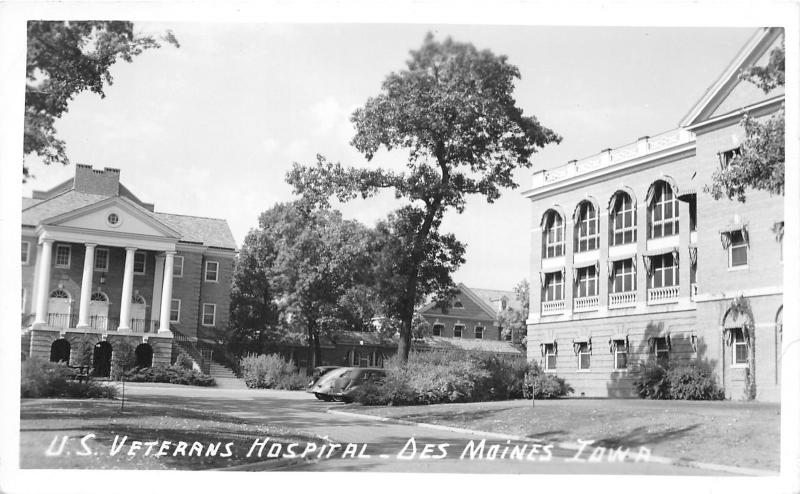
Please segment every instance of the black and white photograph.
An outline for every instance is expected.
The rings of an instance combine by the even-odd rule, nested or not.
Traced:
[[[0,2],[0,154],[2,185],[2,390],[3,431],[0,488],[4,492],[158,492],[262,489],[305,491],[493,489],[689,492],[800,492],[800,330],[798,326],[798,56],[800,3],[517,3],[395,2],[380,6],[363,3],[66,2]]]

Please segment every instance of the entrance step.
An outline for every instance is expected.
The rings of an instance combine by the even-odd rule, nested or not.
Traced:
[[[209,372],[209,375],[214,378],[217,384],[217,387],[225,389],[248,389],[243,379],[237,377],[232,370],[222,365],[212,361]]]

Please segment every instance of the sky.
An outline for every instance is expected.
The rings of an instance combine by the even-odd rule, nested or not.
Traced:
[[[277,203],[294,199],[284,176],[293,163],[312,164],[318,153],[346,165],[402,168],[406,152],[381,150],[369,163],[348,143],[355,133],[348,116],[370,97],[378,94],[385,75],[404,68],[410,50],[418,48],[428,30],[441,39],[448,36],[503,55],[521,71],[514,93],[519,107],[564,137],[560,145],[550,145],[533,156],[531,169],[519,169],[514,176],[520,188],[508,190],[492,205],[479,196],[469,199],[464,214],[447,213],[442,228],[467,244],[466,262],[453,277],[471,287],[509,290],[530,275],[530,204],[520,193],[529,187],[533,170],[546,169],[673,128],[717,78],[756,29],[748,28],[561,27],[393,24],[229,24],[171,22],[135,24],[138,31],[156,34],[171,29],[180,42],[180,49],[169,45],[112,66],[113,85],[107,87],[105,99],[89,92],[78,95],[55,127],[65,141],[72,166],[42,166],[35,157],[26,159],[35,177],[22,187],[27,198],[33,190],[44,190],[74,176],[74,163],[121,169],[121,181],[143,201],[155,203],[156,211],[227,219],[238,246],[257,223],[259,214]],[[368,200],[356,200],[340,206],[345,216],[372,225],[399,205],[390,193]]]

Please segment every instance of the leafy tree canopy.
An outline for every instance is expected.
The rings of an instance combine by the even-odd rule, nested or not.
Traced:
[[[784,195],[785,169],[785,110],[783,108],[769,118],[759,120],[745,114],[742,121],[746,136],[737,155],[724,167],[712,174],[712,184],[703,189],[717,200],[725,197],[745,203],[747,189],[763,190],[776,195]],[[772,50],[767,65],[751,67],[740,75],[742,79],[754,84],[766,93],[784,84],[785,76],[785,56],[784,39],[781,44]]]
[[[405,172],[372,167],[344,167],[318,155],[316,165],[305,166],[295,163],[286,180],[310,203],[326,208],[331,195],[342,201],[369,197],[385,189],[393,190],[397,198],[410,203],[397,214],[398,243],[403,248],[393,280],[398,284],[396,308],[402,322],[399,352],[401,359],[407,359],[410,344],[414,306],[426,290],[422,267],[431,260],[451,266],[459,264],[457,258],[430,257],[429,238],[435,236],[445,210],[452,209],[463,212],[468,195],[483,195],[489,203],[500,197],[501,189],[517,187],[512,172],[519,167],[529,168],[531,155],[546,144],[561,141],[556,133],[540,124],[534,116],[524,116],[513,97],[514,81],[520,77],[519,69],[488,50],[478,50],[472,44],[456,42],[449,38],[441,42],[428,33],[420,50],[411,51],[406,69],[388,75],[378,96],[371,98],[351,116],[357,133],[350,143],[370,161],[381,147],[387,150],[401,148],[408,152]],[[450,242],[450,253],[457,254],[453,239],[440,237],[435,242]]]
[[[120,21],[29,21],[27,28],[27,47],[24,144],[24,155],[37,154],[47,164],[57,163],[68,164],[65,142],[56,136],[54,124],[67,110],[70,101],[80,92],[89,90],[105,98],[104,87],[113,83],[110,67],[120,59],[130,62],[145,50],[160,47],[163,41],[179,47],[178,41],[169,30],[160,38],[134,33],[133,23]],[[23,180],[29,176],[27,167],[23,164]]]

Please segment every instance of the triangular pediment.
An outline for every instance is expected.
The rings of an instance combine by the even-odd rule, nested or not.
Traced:
[[[771,50],[779,44],[783,35],[783,28],[763,28],[758,31],[747,43],[737,56],[708,90],[700,100],[694,105],[681,122],[681,127],[691,127],[717,116],[722,116],[743,108],[774,98],[783,94],[784,88],[780,87],[766,94],[751,82],[740,80],[741,71],[753,66],[763,66],[767,64]]]
[[[484,313],[483,319],[494,319],[496,316],[496,312],[494,308],[478,296],[470,289],[460,282],[457,286],[459,294],[453,300],[458,299],[462,300],[462,303],[468,300],[471,302],[470,307],[471,307],[480,312]],[[433,300],[419,309],[418,313],[423,314],[432,310],[436,309],[439,301]],[[448,312],[454,315],[458,315],[458,312],[452,310]],[[473,317],[478,313],[473,312]]]
[[[42,221],[42,225],[50,225],[96,231],[111,232],[119,234],[179,239],[181,234],[157,219],[146,210],[126,199],[118,196],[114,196],[98,202]]]

